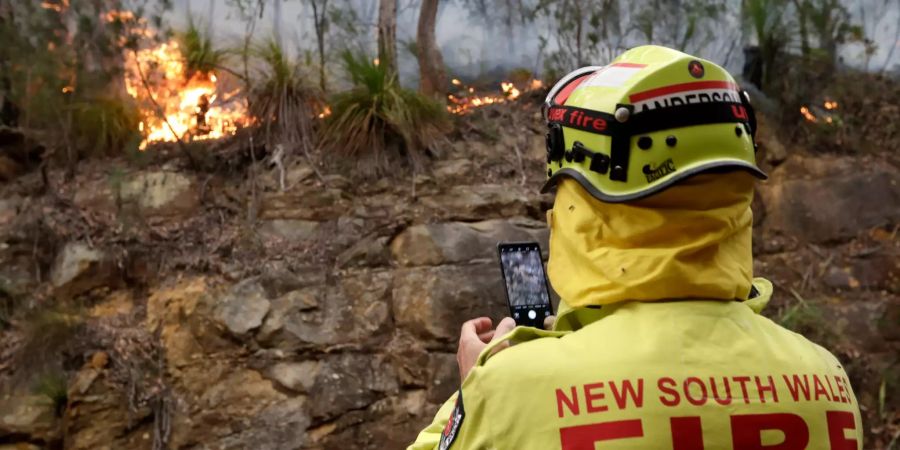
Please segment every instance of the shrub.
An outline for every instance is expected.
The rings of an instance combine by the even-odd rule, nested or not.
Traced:
[[[68,383],[66,377],[60,372],[52,371],[41,374],[36,378],[32,387],[32,392],[44,398],[53,407],[56,417],[62,417],[68,404]]]
[[[312,146],[313,123],[319,107],[322,103],[322,94],[308,82],[309,77],[304,74],[300,65],[288,57],[281,46],[273,38],[252,48],[252,56],[261,63],[260,72],[256,78],[261,81],[252,86],[249,97],[250,113],[261,126],[267,144],[283,143],[291,145],[301,145],[305,151]]]
[[[186,74],[188,78],[192,77],[195,73],[209,73],[220,67],[227,54],[226,50],[216,49],[213,47],[212,40],[209,35],[202,31],[196,26],[195,22],[191,19],[186,30],[180,37],[182,44],[180,49],[185,61],[186,67]]]
[[[141,115],[135,104],[130,99],[110,97],[100,97],[77,101],[68,106],[71,116],[72,123],[71,136],[81,156],[109,156],[117,154],[123,150],[132,150],[137,148],[141,138],[139,131],[139,126]]]
[[[333,114],[328,118],[322,137],[334,151],[356,160],[358,164],[376,173],[385,172],[391,163],[392,156],[404,155],[411,164],[418,164],[421,156],[445,130],[450,122],[443,103],[401,87],[395,76],[389,75],[387,69],[364,57],[357,57],[347,51],[343,56],[348,76],[354,85],[350,90],[336,94],[332,101]]]
[[[70,358],[79,359],[77,348],[82,345],[86,326],[83,314],[77,309],[56,305],[33,311],[23,317],[19,325],[22,337],[22,341],[14,357],[16,366],[24,369],[18,375],[25,376],[38,373],[46,373],[66,366]]]

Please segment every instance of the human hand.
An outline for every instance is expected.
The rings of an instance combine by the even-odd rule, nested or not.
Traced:
[[[468,373],[474,366],[482,350],[495,340],[499,339],[515,328],[516,324],[512,318],[506,317],[501,320],[496,329],[492,329],[493,324],[490,318],[482,317],[467,321],[462,325],[457,356],[461,382],[465,379]],[[493,349],[492,354],[509,347],[509,342],[504,342]]]
[[[545,318],[543,324],[543,329],[546,330],[553,330],[556,320],[556,315],[552,315]]]

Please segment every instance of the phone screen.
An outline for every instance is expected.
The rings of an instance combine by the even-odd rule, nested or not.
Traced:
[[[501,244],[498,247],[502,271],[505,282],[510,312],[517,324],[542,328],[544,318],[552,314],[552,308],[541,256],[540,248],[537,243]]]

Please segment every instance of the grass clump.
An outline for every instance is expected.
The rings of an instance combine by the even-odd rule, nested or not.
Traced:
[[[442,103],[413,91],[402,88],[394,75],[389,74],[387,67],[379,65],[365,57],[358,57],[348,52],[343,55],[347,73],[353,85],[350,90],[336,94],[332,101],[333,114],[328,117],[322,135],[323,139],[335,152],[356,160],[359,165],[376,173],[386,172],[395,156],[405,156],[410,163],[417,164],[424,153],[446,129],[449,124],[449,117]]]
[[[68,404],[68,382],[63,373],[55,371],[50,371],[37,376],[32,387],[32,393],[41,397],[47,401],[53,408],[56,417],[62,417]]]
[[[71,131],[74,144],[81,156],[112,156],[129,149],[136,149],[140,141],[139,124],[141,120],[141,115],[134,102],[129,99],[112,97],[97,97],[74,101],[68,108],[72,123]]]
[[[264,134],[267,145],[286,144],[289,150],[299,145],[305,152],[311,148],[313,141],[313,121],[322,102],[322,94],[308,82],[309,78],[296,61],[292,61],[278,42],[274,38],[252,48],[252,56],[258,61],[259,72],[249,94],[250,114],[255,118]]]
[[[223,61],[227,55],[227,51],[214,48],[211,37],[197,27],[193,19],[190,19],[186,30],[180,37],[182,44],[180,48],[186,65],[186,70],[188,78],[192,77],[195,73],[207,74],[222,66]]]

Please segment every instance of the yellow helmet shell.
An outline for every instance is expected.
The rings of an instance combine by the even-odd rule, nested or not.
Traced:
[[[586,67],[573,72],[558,82],[548,95],[544,110],[550,130],[547,136],[549,178],[542,191],[546,192],[562,177],[567,176],[576,180],[595,197],[605,202],[624,202],[646,197],[692,175],[713,170],[743,169],[762,179],[767,175],[756,166],[753,136],[756,124],[752,108],[746,95],[727,71],[711,62],[660,46],[643,46],[629,50],[606,67]]]

